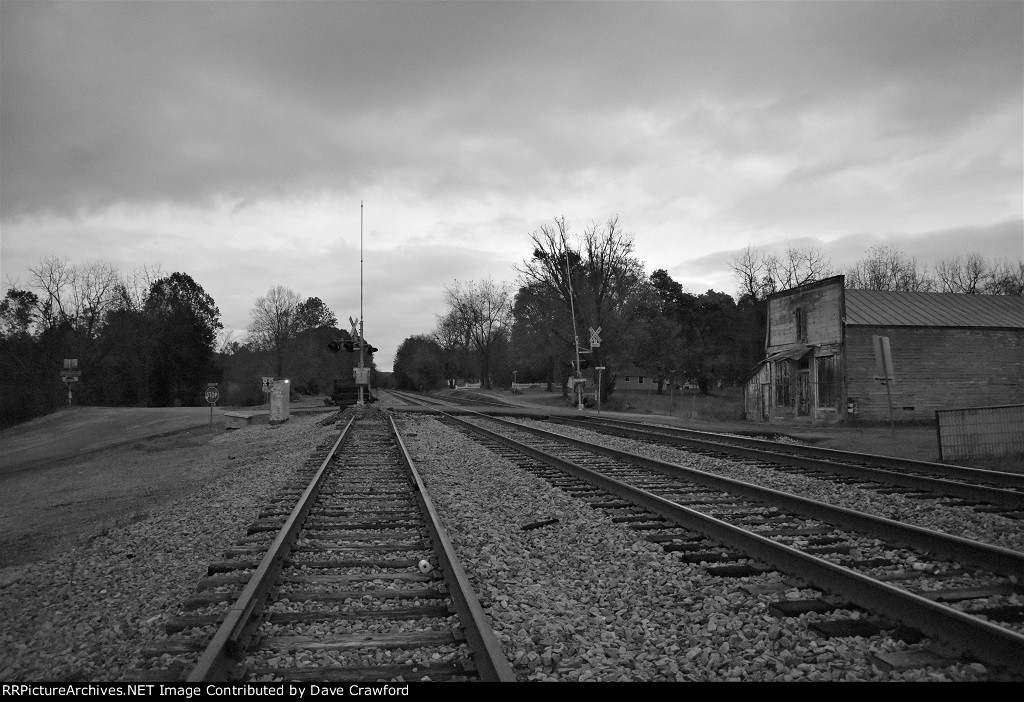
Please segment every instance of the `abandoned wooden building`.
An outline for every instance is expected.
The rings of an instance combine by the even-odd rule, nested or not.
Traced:
[[[937,409],[1024,404],[1024,297],[1011,296],[845,290],[843,276],[836,276],[774,294],[769,298],[765,357],[753,370],[745,386],[746,418],[767,421],[889,421],[891,408],[896,421],[932,420]],[[877,369],[874,337],[888,338],[893,378],[887,389]]]

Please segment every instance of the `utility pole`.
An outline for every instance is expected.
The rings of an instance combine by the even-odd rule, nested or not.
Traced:
[[[567,280],[572,321],[574,332],[574,346],[576,362],[573,389],[578,401],[578,409],[581,413],[584,409],[582,389],[580,381],[582,378],[580,366],[580,359],[578,335],[574,307],[574,299],[571,278],[571,272],[568,252],[568,248],[564,233],[560,226],[560,233],[562,234],[563,248],[565,253]]]

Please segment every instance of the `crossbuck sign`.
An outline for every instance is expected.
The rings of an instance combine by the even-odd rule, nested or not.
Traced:
[[[589,329],[590,333],[590,347],[600,347],[601,340],[599,334],[601,330],[601,326],[596,329],[591,328]]]

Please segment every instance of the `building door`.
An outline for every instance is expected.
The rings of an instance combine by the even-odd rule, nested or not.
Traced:
[[[770,416],[770,399],[771,385],[768,383],[762,383],[760,386],[760,405],[761,421],[767,421]]]
[[[806,416],[810,414],[811,396],[811,388],[809,380],[809,369],[801,369],[797,375],[797,416]]]

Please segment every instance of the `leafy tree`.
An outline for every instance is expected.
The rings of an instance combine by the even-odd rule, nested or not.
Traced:
[[[394,360],[393,371],[394,382],[397,388],[422,391],[430,390],[441,386],[445,379],[443,356],[443,350],[436,340],[429,335],[419,335],[406,338],[399,347]]]
[[[30,337],[38,318],[39,298],[33,292],[10,288],[0,306],[0,333],[6,338],[13,338]]]
[[[217,330],[223,327],[219,320],[219,310],[204,289],[187,274],[177,272],[153,283],[143,310],[149,319],[152,340],[151,402],[160,405],[190,405],[200,401],[202,388],[217,372],[213,362]]]
[[[537,283],[520,286],[513,304],[513,323],[511,333],[511,358],[517,372],[516,378],[523,382],[546,381],[548,391],[553,390],[553,383],[558,382],[565,389],[564,381],[568,374],[567,366],[573,341],[572,329],[568,310],[564,307],[562,299],[547,286]]]
[[[296,332],[323,327],[336,327],[338,322],[333,312],[317,297],[310,297],[296,307]]]
[[[671,321],[679,331],[675,350],[675,369],[696,381],[702,394],[709,395],[713,383],[719,380],[734,382],[742,379],[747,368],[742,335],[742,316],[733,298],[729,295],[711,290],[697,296],[688,293],[662,269],[651,275],[651,283],[658,295],[663,315]]]

